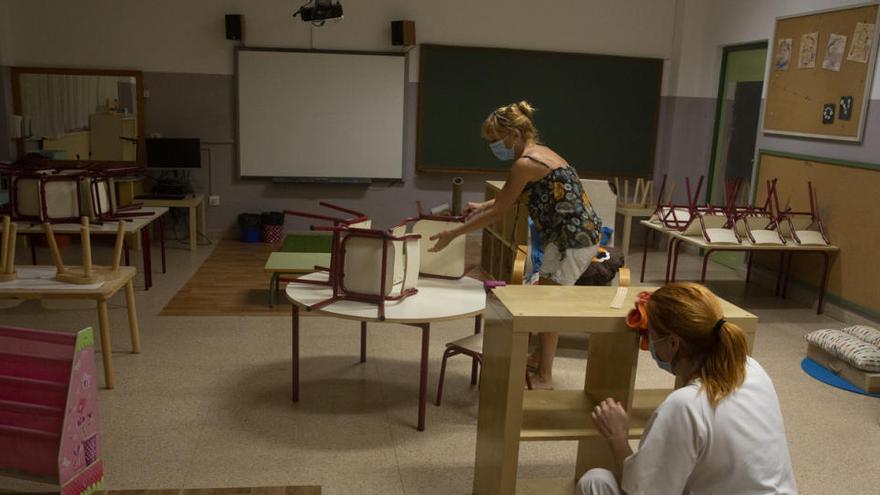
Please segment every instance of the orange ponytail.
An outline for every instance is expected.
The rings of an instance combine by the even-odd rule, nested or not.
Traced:
[[[700,365],[692,378],[699,377],[712,407],[715,408],[720,401],[733,392],[744,382],[748,348],[745,333],[735,324],[724,321],[719,302],[715,295],[702,285],[691,283],[673,283],[665,286],[652,293],[645,306],[650,326],[654,331],[662,335],[673,334],[678,336],[684,341],[680,353]]]

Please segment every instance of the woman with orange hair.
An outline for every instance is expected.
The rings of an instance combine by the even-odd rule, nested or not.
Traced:
[[[628,417],[620,403],[608,398],[593,409],[592,417],[600,433],[605,437],[622,473],[620,483],[609,470],[591,469],[579,481],[580,492],[585,495],[656,493],[660,494],[705,493],[732,494],[797,494],[778,399],[770,378],[759,364],[749,356],[745,334],[739,327],[724,320],[718,299],[704,286],[692,283],[675,283],[663,287],[652,293],[644,303],[650,352],[660,368],[674,375],[687,385],[672,392],[653,413],[641,438],[638,451],[633,453],[627,440]]]
[[[495,109],[483,122],[481,135],[489,144],[490,150],[500,161],[513,160],[509,176],[504,186],[494,199],[481,203],[470,203],[465,213],[469,215],[468,220],[456,228],[430,237],[437,242],[431,251],[439,251],[457,236],[488,226],[523,198],[528,207],[529,214],[544,242],[543,260],[540,270],[541,284],[574,285],[587,268],[596,254],[601,234],[602,222],[590,204],[589,199],[582,187],[577,171],[563,158],[551,149],[541,143],[533,119],[534,110],[529,103],[522,101]],[[552,368],[558,341],[558,333],[545,332],[539,334],[539,345],[537,353],[529,358],[530,368],[537,370],[532,382],[533,388],[552,388]]]

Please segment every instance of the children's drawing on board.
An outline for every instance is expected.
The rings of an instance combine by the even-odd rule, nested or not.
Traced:
[[[818,43],[818,32],[814,32],[801,35],[798,65],[798,69],[814,68],[816,64],[816,59]]]
[[[778,41],[776,51],[775,68],[779,71],[786,71],[789,69],[792,49],[792,38],[783,38]]]
[[[846,45],[847,37],[843,35],[832,33],[827,44],[822,65],[824,69],[835,71],[840,71],[844,56]]]
[[[854,31],[852,41],[847,59],[854,62],[866,63],[871,51],[873,39],[873,35],[875,28],[875,24],[858,22]]]

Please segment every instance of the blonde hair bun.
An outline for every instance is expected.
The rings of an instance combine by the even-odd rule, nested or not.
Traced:
[[[529,103],[525,100],[521,100],[521,101],[515,104],[518,111],[527,117],[531,120],[533,116],[536,109]]]
[[[494,110],[483,122],[481,135],[486,139],[498,139],[504,137],[512,132],[517,132],[524,138],[539,141],[539,133],[533,122],[533,115],[536,110],[531,104],[524,100],[517,102],[502,106]]]

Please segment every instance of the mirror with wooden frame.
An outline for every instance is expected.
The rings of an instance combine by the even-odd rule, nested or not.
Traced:
[[[138,71],[117,70],[65,69],[13,67],[12,76],[15,115],[21,115],[21,138],[17,139],[17,151],[20,159],[31,153],[39,154],[60,166],[76,167],[85,162],[144,164],[144,111],[142,73]]]

